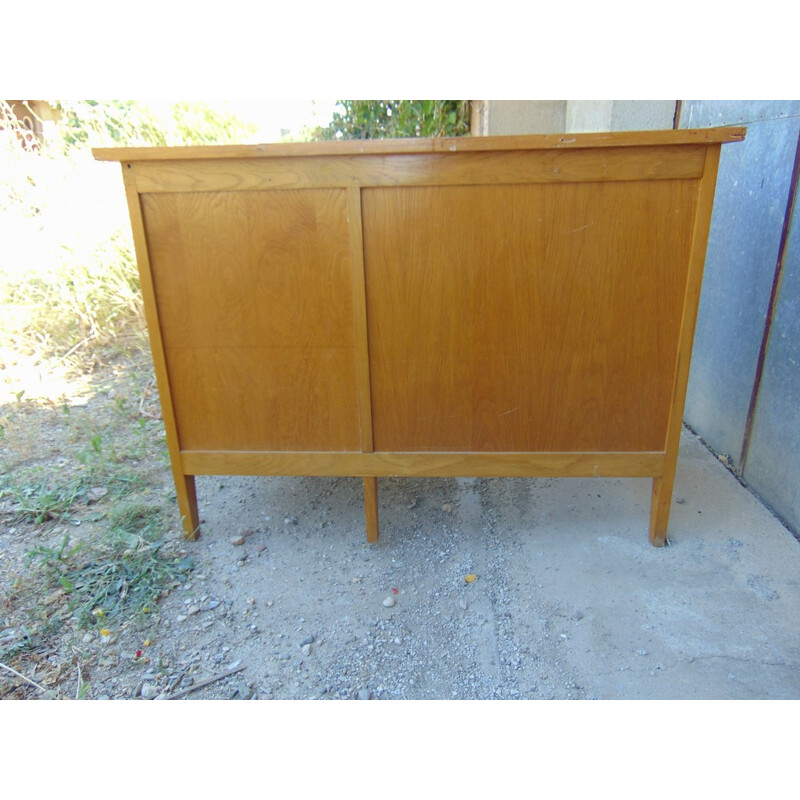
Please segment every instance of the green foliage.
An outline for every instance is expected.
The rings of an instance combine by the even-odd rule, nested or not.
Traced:
[[[255,126],[241,120],[234,115],[200,102],[173,102],[162,108],[156,108],[145,103],[115,100],[107,101],[60,101],[53,101],[54,106],[60,113],[59,131],[63,140],[65,152],[88,146],[167,146],[238,143],[256,130]]]
[[[0,485],[0,497],[10,497],[13,505],[13,521],[18,522],[31,522],[38,525],[50,520],[64,518],[76,502],[84,496],[88,487],[79,477],[62,480],[38,467],[34,467],[28,470],[21,470],[12,476],[6,475]]]
[[[398,138],[460,136],[469,134],[469,101],[459,100],[340,100],[339,104],[343,111],[334,113],[332,122],[325,128],[318,128],[308,136],[314,140]]]
[[[156,106],[128,101],[49,101],[61,117],[46,133],[47,139],[34,147],[22,145],[28,135],[5,101],[0,100],[0,215],[4,222],[0,251],[0,352],[5,348],[41,359],[56,357],[79,368],[130,347],[140,348],[144,331],[142,303],[128,215],[116,170],[92,160],[91,146],[191,145],[241,142],[256,129],[227,111],[199,102],[175,102]]]
[[[165,133],[149,109],[129,101],[88,101],[53,101],[53,105],[60,114],[59,131],[63,140],[64,153],[68,153],[73,148],[80,148],[105,144],[112,146],[137,145],[166,145]]]
[[[69,536],[65,535],[57,547],[37,545],[28,555],[28,565],[38,571],[49,588],[61,589],[67,600],[67,607],[82,627],[122,624],[126,619],[154,612],[158,599],[186,577],[193,564],[176,554],[167,555],[164,541],[153,536],[157,514],[140,510],[113,527],[101,541],[70,546]]]

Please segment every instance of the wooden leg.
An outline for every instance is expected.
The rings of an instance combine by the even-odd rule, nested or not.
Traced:
[[[377,479],[374,477],[367,477],[363,479],[364,487],[364,495],[366,526],[366,537],[368,542],[377,544],[379,537],[378,498],[377,493]]]
[[[181,515],[185,538],[189,540],[196,540],[199,534],[199,518],[194,475],[185,475],[176,478],[176,491],[179,508]]]
[[[658,547],[665,545],[669,519],[674,477],[674,467],[667,475],[653,480],[649,537],[651,544]]]

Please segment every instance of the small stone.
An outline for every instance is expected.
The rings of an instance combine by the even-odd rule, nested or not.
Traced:
[[[389,608],[394,606],[396,602],[395,598],[391,595],[390,595],[385,598],[383,602],[383,606]]]
[[[245,538],[253,535],[254,531],[250,528],[244,527],[239,529],[238,533],[239,537]]]
[[[453,503],[449,502],[445,502],[442,506],[442,510],[446,512],[447,513],[452,513],[454,509],[454,507]]]
[[[584,616],[583,612],[580,611],[576,611],[572,616],[572,620],[575,621],[580,621]]]
[[[313,635],[309,635],[302,640],[300,644],[303,646],[312,644],[314,642],[314,638]]]
[[[141,688],[141,697],[148,699],[152,699],[156,698],[160,694],[160,690],[156,685],[149,683],[144,683]]]
[[[9,644],[13,642],[19,637],[20,633],[17,628],[8,628],[0,632],[0,644],[5,645]]]
[[[235,546],[239,546],[244,545],[245,540],[244,536],[238,535],[240,536],[233,537],[231,540],[231,544]]]
[[[194,604],[189,607],[187,611],[187,615],[191,616],[196,614],[200,611],[200,607],[198,605]]]
[[[357,700],[371,700],[371,692],[366,689],[360,689],[357,694]]]
[[[89,505],[99,501],[101,499],[108,493],[108,489],[104,487],[91,487],[87,492],[86,501],[88,506]]]
[[[459,607],[463,610],[467,610],[468,606],[468,601],[464,598],[460,598],[459,601]]]
[[[63,589],[57,589],[43,600],[44,605],[51,605],[57,600],[64,595]]]
[[[239,698],[242,700],[248,700],[252,699],[254,693],[251,687],[245,685],[239,686]]]
[[[179,614],[178,616],[177,614],[176,621],[179,622],[183,622],[187,619],[187,615],[183,614]]]
[[[309,656],[311,652],[311,644],[304,644],[302,647],[301,651],[304,656]]]

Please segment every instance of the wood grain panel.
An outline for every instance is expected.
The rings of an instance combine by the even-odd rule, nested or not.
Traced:
[[[496,477],[660,477],[664,467],[665,454],[661,452],[626,453],[440,453],[270,452],[182,451],[181,462],[185,471],[193,474],[220,475],[301,475],[324,476],[348,475],[353,476]]]
[[[611,147],[600,150],[587,149],[543,150],[512,150],[505,152],[470,152],[406,154],[276,157],[252,161],[232,159],[196,161],[134,163],[131,171],[141,193],[182,192],[264,191],[275,189],[358,186],[511,184],[586,181],[631,181],[661,179],[699,178],[703,171],[705,145],[687,145],[681,148],[658,146],[644,148]]]
[[[167,161],[245,159],[254,162],[265,158],[284,157],[398,153],[466,152],[544,149],[571,149],[699,144],[742,141],[747,129],[740,127],[717,127],[713,128],[624,132],[600,132],[557,134],[477,137],[457,137],[363,140],[346,140],[318,142],[169,147],[95,148],[92,152],[97,160],[128,162],[137,161]]]
[[[142,195],[142,205],[147,232],[162,334],[169,347],[213,343],[218,346],[324,346],[352,344],[352,299],[349,242],[345,192],[333,190],[294,190],[277,193],[203,193]]]
[[[698,307],[702,285],[702,280],[714,199],[721,146],[709,146],[703,178],[699,186],[692,242],[688,266],[688,276],[678,345],[678,355],[669,414],[665,449],[666,457],[663,476],[653,480],[650,530],[649,534],[651,543],[657,546],[665,545],[683,418],[683,412],[688,381]]]
[[[362,192],[375,449],[379,451],[659,451],[664,449],[697,188],[697,181],[642,182],[625,184],[603,183],[552,185],[373,189]]]
[[[166,349],[180,440],[183,448],[196,449],[330,450],[343,451],[360,449],[355,380],[355,363],[352,348],[219,348],[186,347]]]
[[[264,449],[358,449],[359,436],[355,368],[352,268],[345,192],[337,190],[308,190],[262,193],[202,193],[146,195],[141,198],[148,243],[155,298],[181,447],[251,449],[257,441]]]

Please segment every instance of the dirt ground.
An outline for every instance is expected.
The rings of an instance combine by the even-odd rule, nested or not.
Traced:
[[[365,542],[361,480],[350,478],[198,478],[198,492],[203,522],[199,540],[187,543],[180,533],[157,397],[146,355],[136,361],[100,367],[80,382],[53,384],[41,376],[40,391],[2,406],[5,491],[0,505],[3,608],[0,693],[4,698],[77,697],[92,699],[188,697],[195,699],[257,699],[512,698],[526,696],[581,697],[582,690],[555,652],[546,659],[528,647],[517,648],[505,623],[502,563],[512,555],[500,540],[495,523],[504,506],[524,508],[528,483],[460,480],[380,480],[382,540],[376,547]],[[120,510],[138,502],[160,510],[165,552],[186,566],[146,616],[102,613],[86,622],[74,609],[74,598],[43,569],[68,536],[67,550],[104,542]],[[49,479],[48,487],[69,483],[93,467],[90,483],[44,519],[20,519],[22,497]],[[541,662],[540,685],[520,685],[515,676],[524,660]],[[456,643],[472,642],[469,660],[456,659]],[[464,522],[482,522],[465,537]],[[9,383],[7,394],[16,396],[17,386]]]
[[[0,664],[0,698],[157,699],[487,699],[795,699],[800,697],[800,627],[798,623],[800,544],[693,435],[684,431],[668,548],[652,548],[646,539],[651,486],[644,480],[380,479],[381,541],[367,545],[359,478],[197,478],[202,536],[194,543],[182,539],[157,399],[148,358],[140,357],[98,366],[81,380],[54,385],[55,372],[41,373],[38,390],[17,397],[19,370],[7,368],[2,420],[3,495],[0,499]],[[77,575],[107,573],[130,557],[140,564],[156,543],[164,575],[147,562],[149,587],[160,596],[143,610],[116,604],[134,584],[124,582],[97,607],[77,604]],[[72,494],[58,496],[58,486],[73,486]]]

